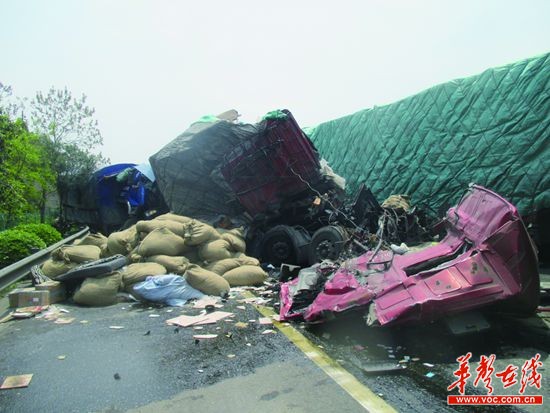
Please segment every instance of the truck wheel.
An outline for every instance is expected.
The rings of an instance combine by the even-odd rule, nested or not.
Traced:
[[[340,226],[325,226],[316,231],[313,236],[310,246],[310,265],[312,265],[326,259],[337,260],[344,248],[345,243],[348,241],[348,237],[345,231]]]
[[[277,266],[283,263],[297,265],[301,265],[308,262],[308,247],[310,240],[309,234],[302,228],[298,227],[296,228],[284,225],[279,225],[266,232],[261,243],[260,250],[260,255],[263,261]]]

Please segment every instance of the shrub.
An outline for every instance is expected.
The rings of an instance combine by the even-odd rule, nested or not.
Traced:
[[[62,239],[61,233],[51,226],[47,224],[22,224],[17,226],[13,229],[35,234],[36,235],[45,242],[47,246],[54,244]]]
[[[26,232],[19,230],[12,229],[0,232],[0,268],[7,266],[24,258],[31,254],[33,248],[45,248],[46,246],[45,242],[35,234]]]

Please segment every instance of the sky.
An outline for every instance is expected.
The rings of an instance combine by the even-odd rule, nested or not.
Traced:
[[[0,82],[12,86],[14,95],[31,98],[39,91],[67,87],[75,96],[86,95],[90,106],[94,106],[104,142],[101,152],[114,163],[145,161],[202,116],[237,108],[244,122],[255,122],[269,110],[288,108],[302,127],[311,126],[367,108],[393,102],[443,82],[479,73],[488,68],[503,65],[550,51],[550,0],[378,1],[374,0],[338,1],[279,0],[275,2],[235,0],[229,1],[50,0],[34,1],[0,0],[1,19],[0,38],[4,50],[0,59]]]

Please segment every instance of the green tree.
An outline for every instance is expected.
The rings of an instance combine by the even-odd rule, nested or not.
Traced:
[[[45,154],[45,148],[43,142],[39,136],[28,131],[26,123],[22,119],[12,120],[8,115],[0,113],[0,213],[4,218],[4,225],[11,226],[23,215],[40,209],[43,201],[42,192],[51,189],[54,181],[54,177],[47,163],[44,162]]]
[[[52,87],[45,95],[39,91],[31,102],[31,120],[34,130],[46,139],[44,143],[48,161],[55,175],[56,187],[61,206],[64,193],[66,189],[76,182],[88,179],[93,171],[109,162],[96,150],[103,142],[97,121],[94,117],[95,110],[87,105],[85,94],[78,98],[73,98],[71,92],[66,88],[58,90]],[[49,194],[43,193],[43,199]]]

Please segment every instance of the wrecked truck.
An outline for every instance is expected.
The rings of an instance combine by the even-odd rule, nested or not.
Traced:
[[[503,311],[524,314],[534,313],[539,301],[539,278],[537,257],[534,245],[515,206],[496,193],[477,185],[471,185],[457,206],[448,210],[445,219],[446,235],[440,242],[420,251],[397,255],[392,251],[371,251],[337,265],[327,262],[301,270],[298,277],[280,286],[280,320],[302,319],[308,322],[320,322],[350,310],[363,311],[368,325],[389,325],[414,321],[431,321],[441,317],[495,304]]]
[[[289,110],[269,112],[258,124],[236,123],[236,117],[206,117],[193,124],[183,133],[151,157],[150,161],[161,192],[170,210],[175,213],[203,220],[221,227],[228,216],[234,224],[247,226],[247,253],[275,265],[283,263],[306,265],[316,262],[321,258],[336,258],[349,238],[345,227],[351,225],[350,215],[357,221],[369,220],[376,222],[380,207],[368,189],[363,185],[349,205],[343,206],[345,180],[334,173],[299,126]]]

